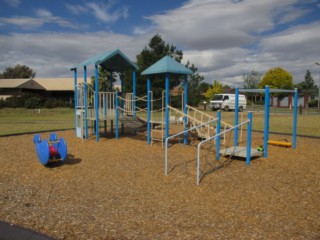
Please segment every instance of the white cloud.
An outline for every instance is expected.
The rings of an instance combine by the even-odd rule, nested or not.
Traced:
[[[284,0],[280,1],[276,0],[261,1],[251,0],[238,1],[222,0],[208,0],[204,1],[196,0],[190,0],[187,4],[177,9],[166,12],[162,14],[154,15],[148,17],[156,27],[157,31],[162,33],[169,37],[174,42],[178,42],[187,47],[199,50],[211,48],[216,49],[239,47],[256,41],[256,35],[273,29],[276,23],[276,19],[281,16],[282,21],[288,21],[307,13],[304,11],[298,11],[291,6],[299,0]],[[289,7],[291,11],[285,10]]]
[[[115,1],[110,1],[110,0],[104,3],[102,2],[99,3],[93,2],[88,2],[83,5],[75,5],[65,4],[66,8],[73,14],[77,15],[85,13],[92,13],[93,16],[98,20],[107,23],[112,23],[116,22],[119,18],[125,18],[125,20],[128,16],[128,8],[126,7],[122,7],[113,11],[111,10],[113,7],[117,2]]]
[[[143,48],[146,43],[145,36],[139,36],[133,37],[125,35],[102,32],[97,32],[93,33],[90,32],[86,33],[53,33],[31,34],[22,34],[0,35],[0,43],[1,47],[0,60],[0,73],[7,67],[19,64],[27,65],[36,71],[38,77],[73,77],[70,67],[78,64],[88,58],[94,55],[115,49],[119,49],[134,62],[135,57]],[[92,66],[87,70],[92,71]]]
[[[14,25],[26,30],[32,29],[36,29],[41,27],[48,23],[56,24],[60,26],[61,27],[67,28],[76,29],[80,27],[79,25],[71,22],[63,18],[58,16],[54,16],[49,10],[45,9],[36,9],[35,12],[37,17],[18,16],[14,16],[9,18],[0,18],[0,25],[5,25],[7,24]]]

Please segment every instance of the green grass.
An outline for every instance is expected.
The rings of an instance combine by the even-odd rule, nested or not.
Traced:
[[[291,134],[293,127],[293,114],[287,110],[278,110],[278,112],[274,111],[271,111],[270,118],[270,132],[287,133]],[[314,136],[320,136],[320,114],[315,115],[315,114],[309,115],[298,115],[297,134],[303,135]],[[253,112],[253,130],[264,130],[264,112]],[[228,123],[233,125],[234,121],[234,112],[227,112],[221,111],[222,120]],[[205,112],[211,115],[216,116],[216,112],[209,111]],[[247,117],[247,112],[243,112],[243,121],[245,121]],[[239,124],[242,118],[239,115]]]
[[[74,127],[74,110],[70,108],[41,109],[37,110],[11,108],[0,109],[0,136],[9,134],[24,133],[41,131],[52,130],[56,130],[70,128]]]
[[[74,109],[68,108],[42,109],[38,111],[39,110],[21,109],[5,108],[0,110],[0,136],[11,134],[54,130],[65,129],[74,127]],[[293,125],[293,117],[291,113],[288,114],[289,109],[280,109],[271,111],[270,122],[270,132],[288,133],[291,134]],[[302,135],[315,136],[320,136],[320,114],[308,115],[298,115],[298,124],[297,133]],[[253,130],[263,130],[264,124],[264,117],[263,112],[253,112]],[[226,112],[222,111],[222,120],[232,125],[234,121],[234,112]],[[206,113],[216,117],[216,112],[214,112],[207,110]],[[161,118],[161,113],[156,113],[155,119],[160,120]],[[244,112],[243,119],[244,121],[246,118],[246,112]],[[143,112],[140,117],[146,117]],[[204,108],[198,108],[201,110]]]

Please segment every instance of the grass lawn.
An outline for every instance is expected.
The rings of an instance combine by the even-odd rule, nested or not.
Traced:
[[[19,133],[23,133],[40,131],[53,130],[65,129],[74,127],[74,109],[68,108],[42,109],[38,110],[10,108],[0,109],[0,136],[3,135]]]
[[[40,110],[5,108],[0,110],[0,136],[10,134],[43,131],[65,129],[74,127],[74,109],[68,108],[42,109]],[[271,111],[270,120],[270,132],[292,133],[293,121],[293,115],[287,110],[282,110],[285,112],[278,111]],[[320,136],[320,115],[311,114],[309,115],[298,115],[298,123],[297,134],[313,136]],[[263,112],[253,112],[253,130],[263,130],[264,124],[264,116]],[[222,120],[233,125],[234,119],[234,112],[226,112],[222,111]],[[216,112],[207,110],[206,113],[211,115],[216,116]],[[161,119],[161,113],[157,112],[155,118],[156,119]],[[242,119],[245,121],[247,114],[245,111]],[[142,113],[141,116],[146,118],[145,113]],[[241,117],[239,117],[239,122],[241,121]]]

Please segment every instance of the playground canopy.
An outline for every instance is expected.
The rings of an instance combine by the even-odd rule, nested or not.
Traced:
[[[148,99],[148,103],[150,99],[149,94],[151,90],[151,83],[150,76],[157,74],[165,74],[165,138],[168,138],[169,134],[169,112],[168,108],[169,102],[169,78],[170,78],[169,74],[179,74],[185,76],[184,83],[184,98],[183,105],[185,115],[187,112],[186,103],[187,105],[187,75],[194,73],[190,69],[186,68],[186,67],[169,56],[166,56],[161,59],[142,72],[142,75],[148,75],[147,85]],[[148,104],[148,143],[150,143],[150,104]],[[186,118],[184,118],[184,129],[186,129]],[[184,140],[186,143],[186,136]]]
[[[192,74],[192,71],[184,66],[180,63],[176,61],[169,56],[165,56],[154,64],[142,72],[142,75],[151,75],[165,73],[171,73],[176,74],[187,75]]]
[[[138,66],[134,63],[125,55],[118,49],[101,54],[99,54],[89,58],[77,65],[72,67],[71,70],[90,65],[99,65],[106,69],[109,69],[116,72],[121,72],[127,70],[139,70]]]

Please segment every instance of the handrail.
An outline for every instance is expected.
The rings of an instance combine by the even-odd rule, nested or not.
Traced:
[[[209,124],[218,120],[218,118],[216,118],[210,121],[196,126],[183,131],[176,134],[172,135],[167,138],[166,137],[165,144],[165,173],[166,177],[168,173],[168,143],[169,139],[173,138],[174,137],[178,136],[184,133],[186,133],[193,130],[203,126]]]
[[[252,115],[250,116],[249,114],[249,118],[248,120],[241,123],[217,134],[200,142],[198,145],[197,154],[197,185],[199,185],[200,179],[200,156],[201,146],[202,144],[221,136],[221,135],[226,133],[234,129],[238,128],[243,125],[247,123],[251,124]],[[246,141],[250,143],[252,142],[250,141]]]

